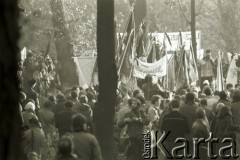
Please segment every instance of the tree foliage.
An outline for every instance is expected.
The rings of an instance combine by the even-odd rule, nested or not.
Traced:
[[[196,29],[202,31],[202,48],[209,48],[213,50],[220,49],[224,51],[235,52],[239,52],[240,48],[239,43],[239,36],[240,1],[236,0],[227,1],[225,0],[201,0],[196,2]],[[63,3],[66,25],[70,33],[72,43],[74,47],[74,53],[78,55],[91,53],[96,50],[96,0],[62,0]],[[42,0],[20,0],[20,7],[25,9],[24,16],[22,31],[22,37],[20,43],[21,48],[26,45],[31,49],[36,50],[40,52],[44,52],[53,29],[51,20],[52,16],[48,1]],[[190,0],[147,0],[147,4],[149,32],[163,32],[190,31]],[[123,32],[125,27],[130,8],[129,0],[118,0],[114,2],[115,4],[115,19],[117,23],[117,32]]]

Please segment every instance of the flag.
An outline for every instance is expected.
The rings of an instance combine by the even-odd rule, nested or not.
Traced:
[[[224,90],[224,82],[223,77],[222,62],[222,53],[219,54],[221,54],[218,58],[217,63],[218,63],[217,67],[217,71],[216,84],[216,90],[220,91]]]
[[[167,39],[169,43],[171,47],[172,45],[170,38],[166,32],[164,34],[164,39],[167,38]],[[166,40],[164,40],[164,41],[165,41]]]
[[[141,57],[145,57],[146,56],[145,53],[145,43],[147,39],[146,26],[145,21],[143,21],[140,25],[139,31],[137,37],[137,43],[136,48],[137,58]]]
[[[156,60],[156,48],[154,47],[156,47],[155,43],[156,45],[155,38],[156,37],[153,37],[149,47],[149,51],[150,51],[148,54],[147,62],[150,63],[154,63]]]
[[[130,11],[130,13],[127,25],[126,30],[123,37],[123,43],[124,47],[123,52],[121,56],[120,64],[118,72],[122,80],[123,76],[126,81],[131,75],[133,65],[133,61],[136,49],[135,42],[135,27],[133,11]]]
[[[180,55],[178,59],[176,56],[177,62],[176,68],[177,68],[175,88],[174,90],[177,92],[179,91],[187,85],[185,84],[189,84],[188,66],[188,64],[187,59],[184,47],[182,40],[182,35],[180,30],[179,34],[180,48]]]
[[[168,68],[167,72],[168,78],[168,83],[167,81],[168,85],[168,86],[167,88],[172,91],[174,90],[176,78],[176,71],[175,66],[176,62],[174,61],[176,61],[175,56],[177,55],[173,54],[169,60],[168,63],[168,67],[166,68]]]
[[[191,82],[196,82],[198,79],[198,71],[197,66],[196,64],[194,55],[192,46],[190,43],[190,59],[189,72],[190,82],[193,83]]]

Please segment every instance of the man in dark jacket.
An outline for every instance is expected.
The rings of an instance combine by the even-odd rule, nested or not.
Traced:
[[[144,158],[142,158],[143,142],[143,133],[144,125],[148,125],[150,121],[144,111],[140,110],[139,109],[141,105],[139,100],[132,98],[131,105],[130,104],[131,110],[131,111],[125,115],[123,119],[118,124],[121,128],[128,124],[127,128],[127,132],[129,137],[130,143],[130,144],[128,147],[126,155],[128,159],[129,160],[140,160]]]
[[[72,108],[73,106],[73,102],[69,100],[65,104],[65,109],[62,111],[61,111],[55,115],[55,124],[58,129],[59,135],[60,138],[64,133],[69,132],[71,132],[71,120],[72,116],[76,113]]]
[[[173,111],[169,113],[164,116],[161,129],[162,133],[165,132],[166,134],[170,133],[169,134],[164,143],[164,144],[168,151],[171,151],[175,145],[174,143],[177,138],[185,138],[187,134],[191,133],[190,132],[190,128],[188,124],[187,118],[179,112],[179,105],[180,105],[179,101],[174,99],[170,104],[170,106],[172,110]],[[167,156],[171,156],[173,155],[169,155]],[[169,153],[173,154],[171,152]]]
[[[86,132],[87,127],[86,120],[85,116],[79,113],[72,117],[72,126],[73,134],[72,132],[74,147],[74,153],[77,154],[78,158],[82,160],[102,160],[102,156],[101,151],[99,144],[97,140],[94,136],[89,133]]]
[[[57,100],[57,104],[55,104],[52,108],[51,106],[51,110],[55,115],[59,112],[64,110],[65,108],[65,104],[66,100],[65,102],[65,96],[63,94],[59,94],[56,96]]]
[[[191,92],[189,92],[188,94],[187,92],[186,99],[185,104],[184,104],[179,108],[179,112],[187,118],[188,124],[190,128],[191,128],[196,119],[196,110],[198,106],[197,105],[195,102],[195,94]]]

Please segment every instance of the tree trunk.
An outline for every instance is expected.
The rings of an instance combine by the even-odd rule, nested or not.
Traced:
[[[17,6],[18,2],[17,0],[1,0],[0,3],[1,8],[0,13],[0,52],[1,56],[0,61],[0,115],[1,118],[0,123],[0,160],[17,160],[22,158],[21,141],[21,133],[20,122],[19,101],[18,97],[19,93],[19,83],[17,77],[17,63],[18,59],[19,51],[17,44],[19,37],[18,19],[19,15],[19,10]]]
[[[104,160],[114,160],[115,158],[113,152],[113,133],[114,117],[116,102],[117,77],[117,70],[115,61],[114,24],[114,0],[98,0],[97,3],[97,51],[98,55],[97,56],[99,83],[99,90],[98,103],[96,107],[98,117],[95,122],[96,128],[96,136],[100,144]]]
[[[57,57],[58,61],[59,62],[61,67],[59,70],[59,75],[62,86],[63,87],[70,87],[76,84],[78,84],[78,80],[76,72],[76,70],[74,62],[72,58],[74,56],[73,51],[73,46],[71,43],[69,32],[65,25],[65,21],[64,14],[63,5],[61,0],[50,0],[50,5],[52,13],[53,14],[52,21],[55,33],[54,35],[55,39],[55,44],[57,53]]]
[[[197,63],[197,49],[196,44],[197,46],[196,41],[196,20],[195,5],[195,0],[191,0],[191,32],[192,42],[192,46],[194,54],[195,60]]]

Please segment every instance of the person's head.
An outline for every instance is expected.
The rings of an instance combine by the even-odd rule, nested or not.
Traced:
[[[200,102],[200,106],[202,107],[206,107],[207,105],[207,99],[203,98],[205,99],[201,99]]]
[[[87,127],[86,120],[86,118],[83,114],[79,113],[72,116],[72,131],[75,132],[79,132],[86,131]]]
[[[175,94],[174,99],[179,101],[180,103],[181,99],[181,96],[180,95],[176,95]]]
[[[71,91],[75,91],[79,94],[80,91],[79,86],[73,86],[71,90]]]
[[[195,99],[195,94],[191,92],[190,92],[186,94],[186,103],[190,104],[193,103],[194,103]]]
[[[239,102],[240,100],[240,90],[235,90],[232,97],[233,102]]]
[[[56,97],[53,95],[52,95],[48,97],[48,100],[55,103],[56,101]]]
[[[20,91],[19,95],[20,93],[20,102],[24,102],[22,101],[26,100],[26,98],[27,98],[25,93],[21,91]]]
[[[161,102],[161,97],[158,95],[153,95],[151,99],[151,104],[155,106],[155,107],[159,107]]]
[[[78,98],[78,95],[77,91],[72,91],[71,93],[71,97],[74,101],[75,100]]]
[[[178,100],[174,99],[170,102],[170,108],[174,111],[175,110],[179,110],[180,104]]]
[[[203,94],[204,92],[206,96],[211,96],[212,95],[212,91],[210,87],[205,87],[203,91]]]
[[[196,118],[199,119],[205,119],[206,117],[206,113],[204,109],[200,107],[199,106],[196,110]]]
[[[235,84],[235,90],[236,90],[240,89],[240,84]]]
[[[222,100],[226,100],[227,98],[227,93],[225,91],[221,91],[219,94],[220,99]]]
[[[44,108],[48,108],[48,109],[54,106],[54,103],[51,101],[48,101],[44,102]]]
[[[66,103],[65,101],[65,107],[68,108],[72,108],[74,103],[70,100],[69,99]]]
[[[135,98],[139,95],[141,95],[141,91],[137,89],[133,91],[133,97]]]
[[[59,95],[58,93],[56,97],[57,101],[57,102],[61,102],[65,101],[65,96],[64,95],[60,93]]]
[[[233,84],[229,83],[226,85],[226,88],[229,92],[233,90]]]
[[[132,98],[131,103],[131,109],[132,111],[136,111],[140,108],[141,104],[139,100],[135,98]]]
[[[87,96],[89,102],[93,101],[95,98],[95,96],[93,92],[92,91],[88,91],[86,96]]]
[[[136,98],[137,99],[140,101],[141,105],[147,104],[146,103],[144,96],[140,94],[141,95],[137,95]]]
[[[153,80],[151,75],[146,75],[145,80],[146,83],[152,84],[152,80]]]
[[[205,57],[208,58],[212,57],[211,56],[211,50],[209,49],[207,49],[205,53]]]
[[[220,119],[224,119],[225,117],[232,116],[232,114],[229,108],[230,107],[224,106],[219,110],[218,118]]]
[[[72,139],[68,136],[65,135],[63,136],[59,139],[58,146],[58,152],[59,156],[64,157],[71,155],[73,150],[73,144]]]
[[[88,103],[88,100],[87,96],[83,95],[81,95],[79,99],[80,101],[80,103]]]
[[[35,104],[33,102],[29,102],[25,105],[24,109],[27,111],[29,111],[34,112],[35,110]]]

